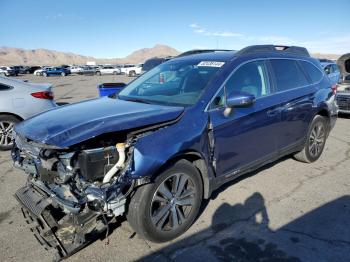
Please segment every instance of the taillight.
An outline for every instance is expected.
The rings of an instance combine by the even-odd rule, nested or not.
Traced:
[[[332,85],[331,89],[332,89],[334,96],[337,92],[337,85],[335,84],[333,85]]]
[[[47,99],[51,100],[54,99],[54,96],[52,92],[48,91],[41,91],[43,92],[39,92],[31,93],[32,96],[36,98],[43,99]]]

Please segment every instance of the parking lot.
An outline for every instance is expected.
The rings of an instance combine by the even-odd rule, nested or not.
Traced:
[[[214,192],[212,198],[203,205],[203,210],[193,226],[181,237],[168,243],[157,244],[146,241],[135,234],[124,219],[120,219],[108,238],[98,240],[68,259],[70,261],[228,261],[350,261],[350,117],[340,117],[328,140],[323,154],[319,160],[312,164],[304,164],[287,157],[227,185]],[[13,196],[16,190],[25,183],[25,175],[12,167],[9,152],[0,152],[0,261],[52,261],[52,256],[37,243],[24,220],[19,205]],[[60,104],[71,103],[99,96],[96,87],[99,83],[116,82],[127,82],[133,79],[125,76],[83,76],[51,77],[47,78],[29,75],[17,77],[35,82],[49,82],[53,84],[56,101]]]

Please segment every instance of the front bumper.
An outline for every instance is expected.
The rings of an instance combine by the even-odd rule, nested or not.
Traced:
[[[31,226],[31,230],[38,241],[46,250],[51,249],[56,250],[56,260],[60,260],[66,258],[80,250],[93,241],[97,239],[100,234],[107,229],[107,223],[97,214],[93,212],[83,212],[77,215],[66,215],[54,202],[47,194],[32,184],[30,184],[19,189],[14,195],[22,207],[22,211],[27,223]]]
[[[336,99],[338,107],[338,112],[341,113],[350,114],[350,92],[339,92],[336,97]]]

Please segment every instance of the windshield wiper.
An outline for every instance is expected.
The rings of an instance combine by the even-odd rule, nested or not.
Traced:
[[[143,99],[132,97],[120,97],[119,95],[119,99],[133,102],[145,103],[146,104],[151,104],[151,102]]]

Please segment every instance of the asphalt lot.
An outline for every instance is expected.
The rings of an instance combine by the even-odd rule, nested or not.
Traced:
[[[134,234],[127,222],[122,220],[109,237],[109,245],[106,239],[96,241],[67,260],[70,261],[227,261],[350,261],[350,117],[341,117],[338,121],[328,140],[323,154],[317,162],[312,164],[304,164],[287,157],[225,186],[216,191],[211,200],[204,203],[202,212],[195,223],[185,235],[169,243],[155,244],[144,240]],[[9,152],[0,152],[0,261],[52,261],[52,256],[41,247],[34,238],[23,218],[19,207],[13,195],[17,189],[25,183],[25,175],[11,166]],[[46,78],[31,76],[22,76],[18,78],[53,83],[55,96],[59,103],[71,103],[98,96],[96,87],[99,82],[128,82],[130,78],[122,76],[75,76]]]

